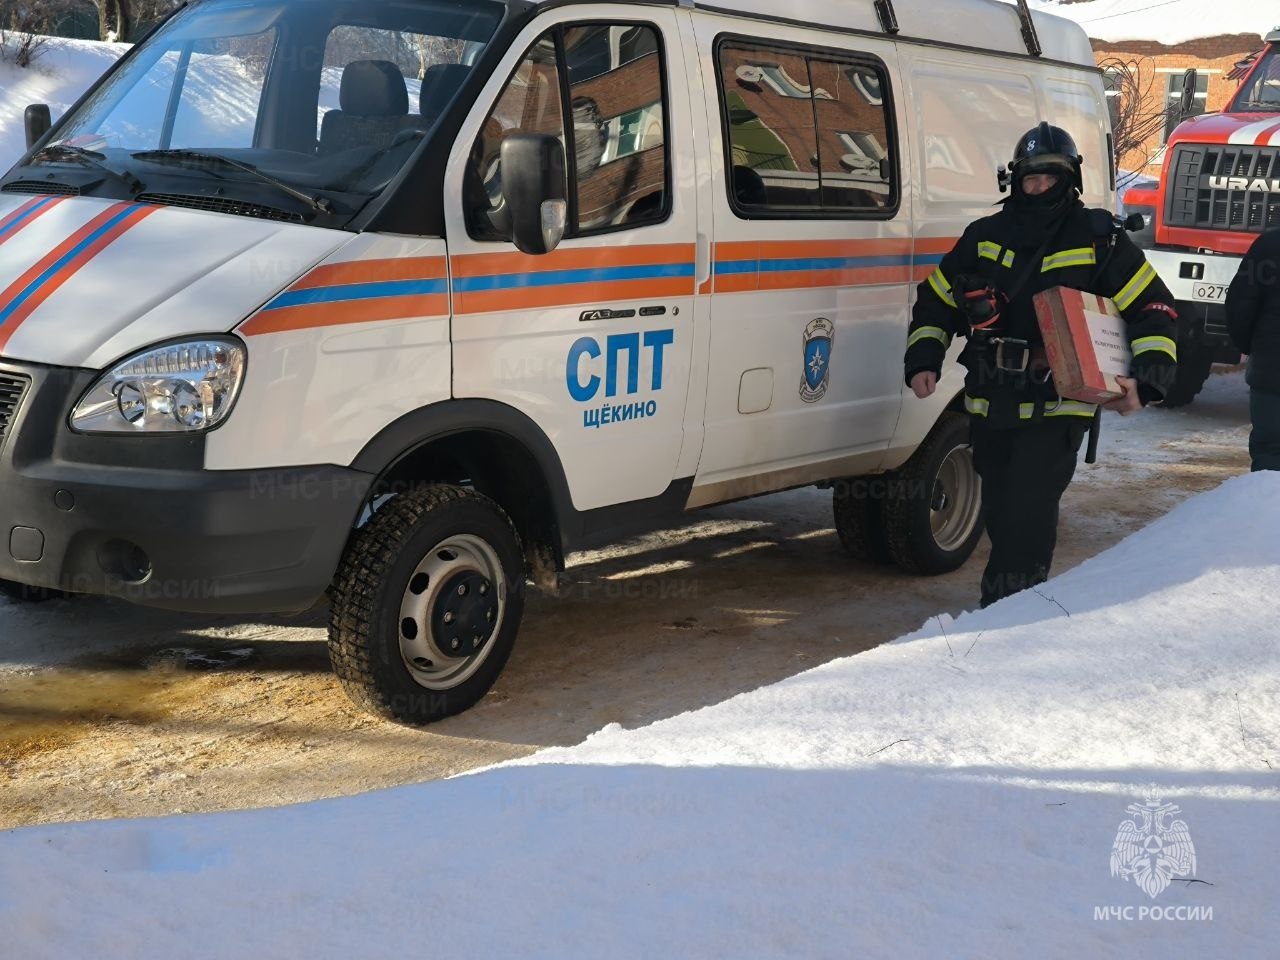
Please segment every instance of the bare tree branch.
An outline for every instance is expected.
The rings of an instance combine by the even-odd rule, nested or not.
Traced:
[[[1167,92],[1158,85],[1153,60],[1149,57],[1126,58],[1114,56],[1101,61],[1098,66],[1103,70],[1109,94],[1114,146],[1118,166],[1125,169],[1140,170],[1148,164],[1156,151],[1147,145],[1157,139],[1171,118],[1177,116],[1178,106],[1168,102]]]

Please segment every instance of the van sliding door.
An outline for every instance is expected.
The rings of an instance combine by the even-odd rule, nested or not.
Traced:
[[[712,141],[715,240],[706,436],[693,502],[706,503],[874,469],[883,457],[899,416],[908,295],[914,280],[909,213],[896,121],[896,59],[892,43],[708,16],[696,17],[700,49],[711,52],[714,75],[704,78],[718,123]]]

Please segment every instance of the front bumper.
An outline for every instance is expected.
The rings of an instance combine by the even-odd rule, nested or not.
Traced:
[[[324,595],[374,477],[345,467],[327,466],[223,472],[204,470],[204,437],[91,437],[74,433],[67,425],[70,410],[97,374],[88,371],[0,362],[0,383],[20,384],[21,398],[4,416],[0,437],[0,578],[32,586],[119,597],[147,606],[209,613],[262,613],[304,610]]]
[[[1179,343],[1209,353],[1216,362],[1237,363],[1241,355],[1231,344],[1226,327],[1225,294],[1239,267],[1242,258],[1233,255],[1207,254],[1179,249],[1155,248],[1145,250],[1146,257],[1174,296],[1179,316]]]

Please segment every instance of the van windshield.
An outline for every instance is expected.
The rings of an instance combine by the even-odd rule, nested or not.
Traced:
[[[1238,92],[1232,112],[1280,112],[1280,57],[1274,49],[1270,49],[1250,75],[1248,81]]]
[[[131,177],[157,203],[210,197],[210,208],[251,215],[289,214],[284,219],[311,219],[315,213],[353,213],[385,188],[420,145],[452,101],[504,16],[505,5],[485,0],[202,0],[181,11],[122,63],[58,131],[50,145],[32,158],[41,164],[102,168],[118,176],[99,179],[99,190],[113,190]],[[212,198],[229,201],[220,208]]]

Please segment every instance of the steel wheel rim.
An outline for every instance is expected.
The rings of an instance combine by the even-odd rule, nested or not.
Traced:
[[[981,503],[981,488],[979,479],[974,468],[971,448],[966,445],[953,448],[939,467],[934,483],[930,503],[930,523],[935,542],[941,550],[949,552],[959,549],[967,541],[979,522]]]
[[[506,609],[506,588],[501,561],[493,547],[477,536],[461,534],[447,538],[427,552],[408,579],[403,592],[397,628],[401,656],[410,675],[418,685],[434,691],[454,688],[475,674],[491,654],[504,621]],[[468,588],[465,595],[459,592],[460,585]],[[447,620],[449,612],[455,613],[452,623]],[[483,635],[480,643],[476,644],[476,633]]]

